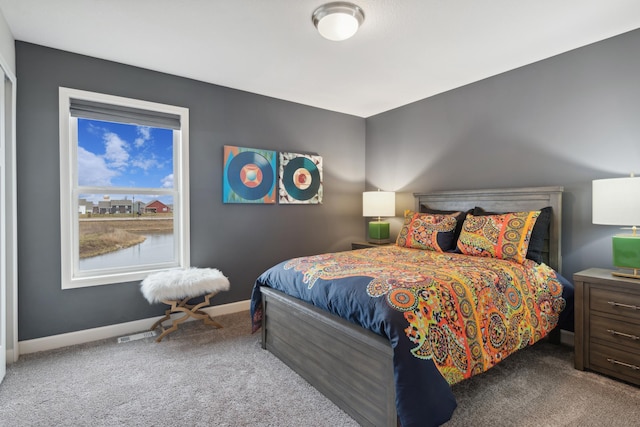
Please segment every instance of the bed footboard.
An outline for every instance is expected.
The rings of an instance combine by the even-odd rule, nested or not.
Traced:
[[[367,330],[273,289],[262,287],[263,307],[262,346],[272,353],[363,426],[380,426],[397,427],[393,365],[393,354],[388,340]]]

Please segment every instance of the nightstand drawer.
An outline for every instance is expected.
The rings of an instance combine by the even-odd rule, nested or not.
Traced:
[[[605,317],[597,316],[592,314],[590,321],[590,334],[591,338],[618,344],[629,348],[629,350],[634,351],[640,354],[640,325],[638,324],[623,322]]]
[[[640,294],[635,294],[600,288],[594,286],[591,290],[590,306],[591,310],[622,316],[632,319],[640,320]],[[639,290],[640,292],[640,283]]]
[[[632,353],[600,345],[595,343],[591,343],[590,356],[590,364],[593,369],[605,374],[611,375],[616,377],[636,384],[640,384],[640,354]]]

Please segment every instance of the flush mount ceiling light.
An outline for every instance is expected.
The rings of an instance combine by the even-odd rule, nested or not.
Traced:
[[[354,35],[364,20],[364,14],[361,8],[351,3],[345,2],[333,2],[321,6],[314,11],[312,15],[312,19],[313,23],[323,37],[333,41],[340,41],[348,39]]]

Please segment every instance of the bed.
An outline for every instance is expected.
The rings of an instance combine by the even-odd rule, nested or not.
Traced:
[[[259,277],[252,292],[251,311],[254,331],[262,329],[262,346],[275,355],[363,426],[436,426],[448,421],[457,406],[450,385],[487,370],[509,355],[551,334],[571,311],[573,292],[571,284],[561,276],[561,229],[562,187],[529,187],[529,188],[435,192],[415,194],[415,209],[407,212],[397,245],[292,259],[274,266]],[[486,229],[494,231],[507,223],[519,226],[504,233],[524,245],[513,252],[506,241],[491,248],[478,249],[477,240],[497,237],[482,234]],[[486,313],[469,309],[470,305],[484,308]],[[527,246],[536,251],[532,262]]]

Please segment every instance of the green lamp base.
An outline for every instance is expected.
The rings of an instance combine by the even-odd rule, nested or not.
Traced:
[[[640,235],[618,235],[613,237],[613,263],[615,267],[632,270],[629,272],[619,271],[613,272],[614,275],[623,277],[636,278],[640,279]]]
[[[390,226],[388,222],[378,221],[370,221],[369,224],[368,241],[371,243],[388,243],[390,240]]]

